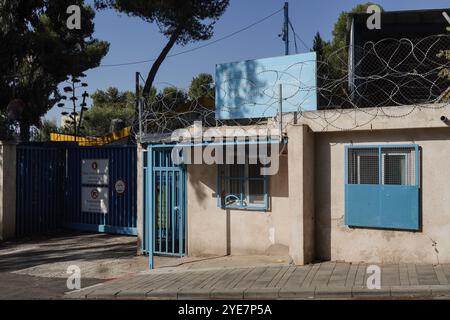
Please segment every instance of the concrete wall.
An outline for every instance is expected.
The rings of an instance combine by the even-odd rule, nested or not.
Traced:
[[[443,115],[450,117],[450,105],[435,105],[356,110],[335,110],[304,113],[295,126],[289,119],[290,115],[286,115],[288,141],[287,154],[281,157],[279,174],[271,177],[269,185],[270,211],[264,212],[237,210],[224,210],[217,207],[216,194],[216,165],[188,165],[188,199],[188,254],[192,256],[239,254],[263,254],[276,252],[289,253],[296,264],[303,264],[317,260],[384,263],[412,262],[433,263],[450,263],[450,206],[446,203],[450,198],[450,182],[448,176],[450,160],[450,127],[439,118]],[[422,161],[421,212],[422,228],[419,232],[384,230],[365,228],[350,228],[344,225],[345,204],[344,147],[351,144],[404,144],[417,143],[422,149]]]
[[[188,254],[192,256],[240,254],[290,254],[294,262],[298,264],[304,264],[310,262],[314,259],[314,169],[314,133],[306,126],[296,126],[288,129],[289,141],[287,152],[281,152],[279,170],[278,174],[269,177],[269,199],[270,207],[267,212],[223,209],[217,207],[217,167],[213,165],[188,165],[188,184],[187,188],[188,200]]]
[[[290,240],[290,228],[288,170],[287,156],[282,156],[280,160],[280,174],[269,177],[270,209],[266,212],[241,210],[225,210],[217,207],[216,195],[217,173],[217,165],[188,165],[188,183],[187,187],[188,201],[188,255],[193,256],[216,255],[225,255],[232,254],[236,255],[249,254],[286,253]]]
[[[378,263],[416,262],[427,263],[450,263],[450,207],[447,202],[450,198],[450,180],[449,176],[450,152],[450,128],[420,129],[315,133],[316,144],[315,153],[316,160],[315,181],[316,229],[315,227],[316,255],[318,259],[338,261],[362,261]],[[345,197],[344,185],[345,181],[344,170],[344,146],[351,144],[397,144],[417,143],[422,149],[422,221],[423,227],[420,232],[380,230],[367,228],[350,228],[344,225]]]
[[[15,237],[16,202],[16,146],[14,143],[0,142],[0,241],[1,241]]]
[[[314,133],[306,126],[290,126],[288,130],[289,144],[288,148],[290,169],[288,174],[289,188],[289,208],[290,216],[291,236],[289,250],[290,256],[297,265],[302,265],[313,261],[315,257],[314,250],[314,169]],[[275,207],[274,210],[279,210]]]

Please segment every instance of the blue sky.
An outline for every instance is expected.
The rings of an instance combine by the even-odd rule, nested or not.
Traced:
[[[155,85],[160,89],[168,84],[187,89],[192,78],[202,72],[213,73],[217,63],[284,55],[284,44],[278,36],[282,27],[283,13],[281,12],[262,23],[242,33],[202,49],[165,60],[158,73]],[[147,23],[138,18],[134,18],[109,10],[98,12],[95,21],[95,37],[111,43],[109,54],[102,61],[103,65],[140,61],[157,57],[167,39],[159,33],[156,25]],[[291,21],[297,33],[310,48],[315,33],[319,31],[324,39],[330,40],[333,26],[341,12],[349,10],[359,3],[367,2],[364,0],[290,0],[289,4]],[[230,0],[230,6],[217,23],[212,41],[242,28],[274,12],[283,7],[284,0]],[[89,93],[93,92],[97,89],[105,89],[111,86],[124,90],[134,90],[134,80],[135,72],[140,71],[145,79],[152,63],[143,64],[114,67],[100,67],[88,71],[86,80],[89,84]],[[448,0],[376,0],[386,11],[437,8],[448,7]],[[170,53],[175,53],[207,43],[207,41],[189,44],[185,47],[175,46]],[[45,118],[59,121],[60,108],[54,107]],[[307,50],[298,40],[299,51],[303,52]],[[291,53],[295,53],[293,40],[291,46]]]

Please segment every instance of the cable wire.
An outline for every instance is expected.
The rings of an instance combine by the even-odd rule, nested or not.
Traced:
[[[305,48],[309,51],[312,49],[303,41],[303,40],[296,32],[289,18],[288,22],[294,34],[294,42],[295,40],[295,39],[299,39],[299,40]],[[297,48],[296,49],[297,51]]]
[[[200,46],[175,53],[167,56],[167,58],[175,57],[184,54],[192,52],[209,46],[214,44],[232,37],[242,32],[246,31],[259,24],[265,21],[274,16],[283,10],[283,8],[280,9],[265,17],[249,25],[234,32]],[[142,64],[155,61],[157,59],[156,58],[145,60],[131,62],[112,64],[104,64],[96,68],[105,67],[113,67]]]

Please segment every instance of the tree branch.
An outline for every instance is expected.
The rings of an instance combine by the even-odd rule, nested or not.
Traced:
[[[160,54],[153,64],[151,70],[149,71],[143,91],[143,95],[146,99],[149,97],[154,80],[157,73],[161,65],[176,42],[181,34],[184,27],[180,26],[173,32],[168,42],[161,52]]]

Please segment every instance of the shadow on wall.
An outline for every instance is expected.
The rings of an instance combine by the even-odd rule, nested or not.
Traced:
[[[267,95],[268,100],[270,97],[270,93],[265,92],[266,82],[262,80],[260,74],[263,69],[261,65],[256,60],[249,60],[237,63],[229,63],[221,64],[216,67],[216,109],[221,118],[227,119],[234,118],[247,118],[254,114],[260,115],[264,113],[263,110],[256,111],[255,108],[260,109],[264,108],[264,106],[255,104]]]
[[[289,198],[289,167],[288,160],[287,156],[282,155],[279,159],[279,170],[277,174],[269,177],[269,212],[274,211],[274,198]],[[295,166],[294,164],[292,170],[295,170]]]
[[[330,147],[324,148],[319,148],[315,147],[315,155],[316,163],[320,165],[315,170],[314,178],[316,183],[314,184],[315,204],[315,255],[316,255],[315,259],[319,261],[326,261],[331,260],[331,154]],[[316,143],[321,144],[321,140],[316,135]],[[320,197],[316,196],[320,194]]]
[[[195,192],[196,202],[198,203],[203,207],[205,207],[205,202],[212,201],[216,200],[217,185],[217,181],[216,177],[217,173],[217,165],[210,165],[200,164],[198,165],[194,164],[189,166],[188,171],[189,180],[190,184],[188,188],[187,192]],[[192,199],[191,197],[188,198]]]

